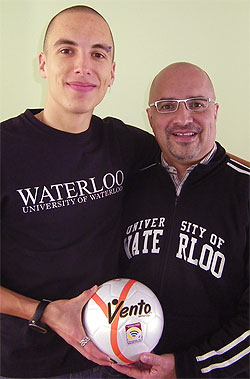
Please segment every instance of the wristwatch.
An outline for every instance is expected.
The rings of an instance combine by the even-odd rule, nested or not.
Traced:
[[[46,325],[40,322],[40,320],[43,314],[45,309],[50,302],[51,304],[51,301],[46,299],[42,299],[38,305],[34,314],[28,323],[28,326],[32,328],[38,332],[45,334],[49,329],[50,328]]]

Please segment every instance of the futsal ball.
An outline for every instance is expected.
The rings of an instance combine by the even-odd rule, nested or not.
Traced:
[[[161,336],[164,322],[163,312],[159,301],[153,292],[145,285],[140,282],[129,279],[115,279],[102,284],[86,305],[83,311],[83,325],[87,335],[100,350],[107,354],[117,363],[128,364],[138,361],[139,355],[143,352],[151,352],[157,344]]]

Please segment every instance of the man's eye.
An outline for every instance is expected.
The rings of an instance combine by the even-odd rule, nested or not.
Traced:
[[[204,102],[202,101],[194,101],[189,103],[189,108],[192,109],[204,108],[205,106]]]
[[[165,102],[160,104],[160,109],[163,110],[172,110],[175,106],[175,104],[171,102]]]
[[[105,57],[105,55],[101,53],[97,52],[95,52],[91,55],[94,57],[100,59],[104,59]]]
[[[72,50],[67,48],[64,48],[59,51],[63,54],[71,54],[72,52]]]

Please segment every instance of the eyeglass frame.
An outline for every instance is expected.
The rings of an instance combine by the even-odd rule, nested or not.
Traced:
[[[207,98],[200,96],[202,97],[193,97],[185,99],[163,99],[156,101],[153,103],[149,104],[149,107],[155,107],[158,113],[166,114],[169,113],[173,113],[179,110],[179,104],[183,102],[184,103],[187,110],[195,112],[200,112],[205,111],[208,107],[210,102],[216,103],[215,102],[215,100],[211,98]],[[187,101],[192,100],[199,100],[197,99],[202,99],[208,101],[208,106],[204,109],[198,110],[193,110],[189,109],[187,105]],[[178,103],[177,108],[176,110],[170,111],[162,112],[158,110],[157,105],[159,103],[163,102],[166,101],[174,101]]]

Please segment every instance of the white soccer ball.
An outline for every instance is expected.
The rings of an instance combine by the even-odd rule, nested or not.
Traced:
[[[83,311],[83,325],[87,335],[99,349],[110,356],[116,363],[129,364],[139,360],[139,355],[143,352],[151,352],[157,344],[161,336],[163,329],[164,320],[162,308],[159,301],[153,292],[145,285],[137,281],[128,279],[115,279],[102,284],[86,305]]]

